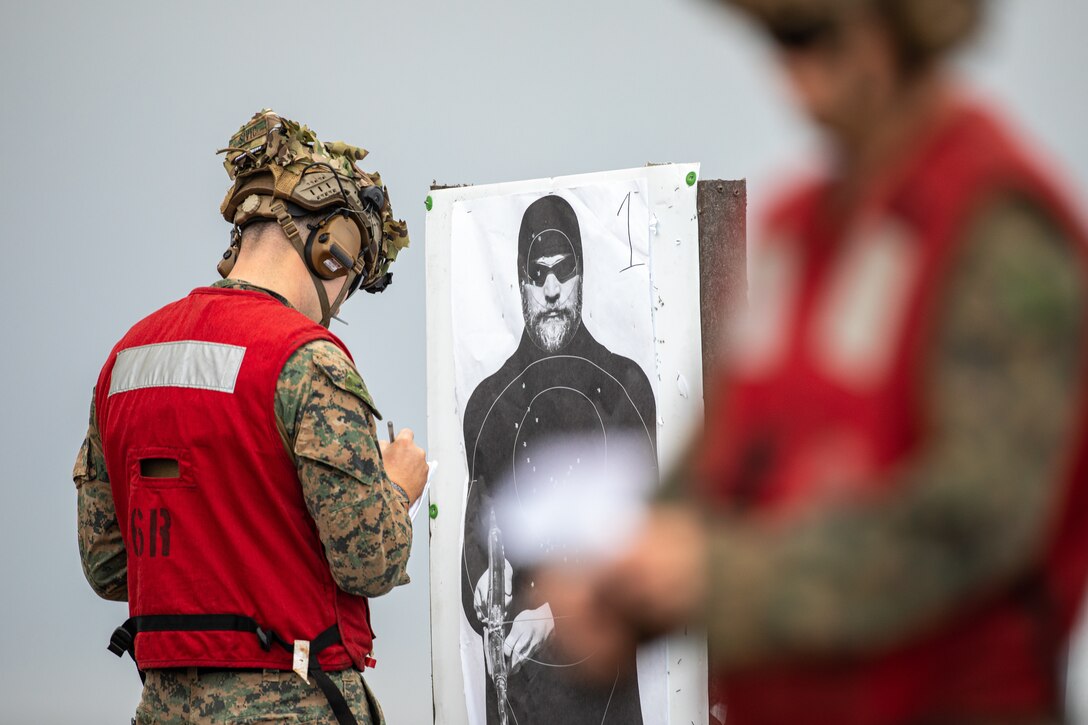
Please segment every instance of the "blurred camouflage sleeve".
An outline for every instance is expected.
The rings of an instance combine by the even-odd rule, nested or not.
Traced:
[[[717,522],[711,547],[710,643],[714,659],[724,668],[779,657],[858,652],[889,645],[931,624],[964,601],[1010,585],[1027,573],[1041,546],[1062,485],[1061,464],[1072,443],[1081,379],[1086,293],[1075,246],[1027,203],[1008,200],[992,204],[974,222],[952,271],[929,356],[925,393],[931,432],[926,446],[905,468],[898,495],[875,502],[829,507],[780,529],[753,522]]]
[[[373,403],[357,370],[343,351],[328,341],[318,341],[302,347],[287,361],[278,381],[275,409],[285,443],[295,461],[306,504],[315,522],[333,577],[341,588],[350,593],[375,597],[409,581],[406,570],[413,537],[407,495],[386,476],[376,437]]]
[[[79,553],[85,577],[97,594],[105,599],[117,601],[127,601],[127,556],[115,510],[95,413],[93,392],[87,435],[77,455],[73,471],[73,480],[77,489],[77,520]]]

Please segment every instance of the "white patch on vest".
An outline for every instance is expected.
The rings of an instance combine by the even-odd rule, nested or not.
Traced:
[[[112,374],[109,395],[143,388],[160,387],[186,387],[233,393],[246,348],[232,345],[198,341],[180,341],[129,348],[118,353]]]
[[[794,243],[772,243],[753,251],[750,275],[748,307],[729,331],[726,340],[725,358],[735,374],[741,377],[757,377],[782,361],[786,354],[800,290],[801,262]]]
[[[904,225],[894,220],[884,219],[876,227],[867,227],[862,233],[853,235],[831,271],[817,303],[812,331],[814,335],[808,342],[818,363],[830,374],[854,388],[869,388],[888,374],[901,338],[919,267],[918,242]]]

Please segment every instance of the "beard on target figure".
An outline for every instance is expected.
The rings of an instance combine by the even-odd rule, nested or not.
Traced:
[[[527,335],[544,352],[555,353],[562,349],[580,326],[581,310],[581,271],[579,267],[579,257],[570,238],[561,229],[546,229],[532,236],[522,270],[522,305]]]
[[[471,481],[466,504],[462,581],[463,608],[474,631],[483,635],[489,596],[488,541],[497,485],[508,482],[520,492],[533,495],[576,479],[580,468],[599,462],[622,438],[624,455],[631,455],[630,440],[636,440],[634,456],[656,480],[656,404],[648,377],[634,361],[611,352],[591,335],[582,317],[584,259],[579,223],[573,207],[560,196],[549,195],[532,202],[523,215],[518,237],[518,275],[525,326],[519,346],[502,367],[475,387],[464,415],[465,444]],[[600,688],[573,680],[574,667],[551,646],[564,622],[553,618],[551,604],[539,597],[532,573],[507,560],[502,563],[507,584],[505,650],[509,674],[506,705],[520,725],[535,723],[642,723],[634,654],[618,666],[611,682]],[[488,723],[500,723],[495,689],[489,675],[485,686]],[[570,440],[560,460],[543,454],[549,441],[559,437]],[[561,543],[541,539],[540,550],[558,560],[565,559]]]

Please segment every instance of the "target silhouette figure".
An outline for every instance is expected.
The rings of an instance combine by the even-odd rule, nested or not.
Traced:
[[[492,518],[496,493],[491,486],[510,481],[518,497],[576,481],[580,467],[607,463],[611,441],[626,440],[623,455],[631,455],[630,440],[638,440],[642,450],[635,454],[656,472],[656,405],[649,379],[636,363],[601,346],[581,322],[582,248],[576,214],[565,200],[551,194],[532,203],[523,215],[519,237],[518,271],[525,327],[518,348],[500,369],[481,382],[472,393],[464,413],[464,439],[470,482],[466,500],[462,576],[462,602],[466,617],[483,642],[486,626],[493,636],[496,624],[483,614],[481,603],[489,600],[488,540],[503,529],[503,520]],[[505,562],[511,575],[502,633],[512,651],[503,676],[502,716],[493,682],[486,683],[487,723],[511,722],[520,725],[561,722],[569,725],[643,722],[634,662],[622,667],[610,689],[582,687],[570,681],[569,663],[548,646],[552,627],[563,625],[550,619],[547,603],[535,595],[531,574]],[[540,540],[541,552],[560,559],[566,555],[558,541]],[[565,440],[561,456],[540,454],[557,438]]]

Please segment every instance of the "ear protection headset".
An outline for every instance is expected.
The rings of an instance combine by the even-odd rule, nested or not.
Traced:
[[[380,188],[370,186],[359,193],[364,212],[343,205],[343,200],[349,198],[345,190],[335,199],[336,205],[310,212],[295,202],[275,198],[265,184],[258,182],[253,185],[253,193],[245,196],[235,210],[230,246],[216,268],[222,278],[229,276],[237,260],[241,245],[242,229],[250,223],[260,220],[276,220],[299,254],[312,277],[322,309],[322,324],[326,326],[344,300],[359,289],[368,271],[375,269],[380,251],[378,241],[382,232],[378,212],[385,200]],[[346,276],[347,280],[336,300],[330,305],[322,280],[331,280]],[[297,218],[321,214],[319,221],[307,224],[307,234],[304,241],[296,223]]]
[[[309,224],[307,237],[303,245],[303,260],[309,272],[320,279],[329,280],[348,275],[359,261],[361,265],[360,272],[374,263],[374,245],[369,243],[369,233],[349,218],[353,212],[339,207],[328,213],[316,224]],[[245,225],[238,225],[232,230],[230,246],[217,266],[217,270],[222,277],[228,277],[237,259],[241,241],[241,232]],[[293,210],[292,218],[301,216],[305,213],[297,208]],[[362,277],[361,273],[354,282],[356,290]],[[251,223],[260,219],[255,217],[246,222]]]
[[[378,246],[372,239],[370,230],[354,221],[355,212],[341,207],[331,210],[318,224],[310,225],[310,231],[304,246],[303,258],[310,272],[322,279],[334,279],[347,275],[352,275],[347,284],[347,297],[351,296],[359,287],[365,275],[365,270],[373,269],[377,258]]]

